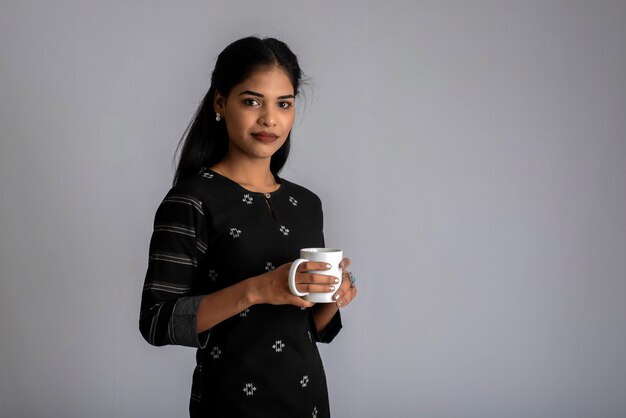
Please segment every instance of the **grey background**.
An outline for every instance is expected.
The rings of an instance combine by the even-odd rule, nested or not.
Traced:
[[[361,292],[357,301],[344,312],[344,331],[331,345],[322,347],[335,417],[626,417],[626,113],[626,3],[622,1],[361,1],[325,2],[264,0],[208,2],[120,1],[2,1],[0,8],[0,417],[185,417],[195,350],[178,347],[154,348],[143,342],[136,326],[154,210],[170,186],[174,147],[206,89],[216,55],[227,43],[250,34],[277,36],[291,44],[312,82],[298,112],[292,157],[282,175],[315,190],[325,203],[327,244],[342,247],[351,256]]]

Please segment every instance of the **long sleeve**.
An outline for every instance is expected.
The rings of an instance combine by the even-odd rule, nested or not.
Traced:
[[[193,196],[171,192],[163,201],[156,212],[153,235],[150,243],[148,267],[143,289],[139,325],[140,330],[147,343],[158,346],[171,344],[195,347],[204,347],[208,341],[209,332],[198,335],[196,329],[196,318],[198,307],[204,295],[194,295],[192,291],[199,276],[199,260],[207,249],[206,225],[203,205],[200,200]]]
[[[324,246],[321,200],[314,193],[303,187],[282,179],[280,189],[268,194],[253,192],[208,168],[176,185],[168,194],[157,210],[149,252],[149,260],[142,297],[139,325],[143,337],[152,345],[180,345],[198,347],[191,391],[190,416],[258,416],[260,410],[276,416],[329,416],[326,380],[317,342],[330,342],[341,328],[341,318],[338,312],[323,331],[317,333],[312,310],[289,305],[257,304],[241,310],[201,334],[197,334],[197,313],[200,303],[206,296],[271,271],[297,258],[300,248]]]
[[[332,342],[334,338],[338,335],[343,326],[342,324],[340,311],[338,310],[331,320],[329,324],[324,329],[319,332],[316,331],[316,327],[313,315],[313,312],[310,317],[311,328],[313,331],[313,337],[316,342],[327,343]]]

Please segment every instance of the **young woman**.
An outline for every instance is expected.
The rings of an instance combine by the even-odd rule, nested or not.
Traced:
[[[313,192],[277,176],[288,156],[301,72],[296,57],[284,43],[275,39],[248,37],[232,43],[218,57],[209,89],[181,142],[182,149],[172,188],[157,210],[140,313],[140,329],[145,339],[152,345],[178,344],[198,348],[190,401],[190,416],[195,417],[326,417],[330,416],[325,375],[316,342],[331,342],[342,326],[338,308],[347,306],[357,294],[353,275],[346,270],[351,261],[347,258],[342,261],[344,281],[340,287],[336,277],[306,272],[328,269],[323,263],[308,262],[301,265],[296,276],[297,289],[303,292],[334,292],[335,303],[313,304],[290,293],[287,277],[291,262],[298,258],[301,247],[324,247],[321,201]]]

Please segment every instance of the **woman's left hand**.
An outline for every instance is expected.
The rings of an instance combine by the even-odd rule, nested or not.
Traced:
[[[348,269],[352,261],[348,258],[344,258],[341,262],[340,265],[342,269],[342,281],[341,285],[332,298],[336,301],[336,305],[340,308],[347,306],[357,295],[357,289],[355,283],[355,277]]]

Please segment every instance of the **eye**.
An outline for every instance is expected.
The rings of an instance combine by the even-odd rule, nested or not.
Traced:
[[[260,104],[260,103],[257,99],[251,98],[247,98],[243,100],[243,103],[247,106],[259,106]]]
[[[281,109],[288,109],[292,107],[293,105],[291,102],[287,101],[282,101],[277,104],[277,106]]]

